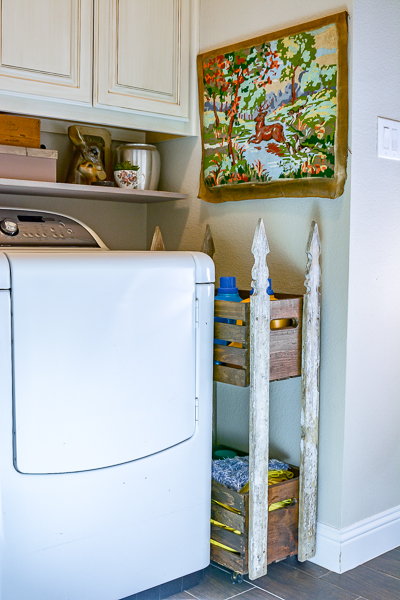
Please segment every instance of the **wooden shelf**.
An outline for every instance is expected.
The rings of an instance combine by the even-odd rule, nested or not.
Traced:
[[[36,196],[49,197],[56,197],[80,199],[113,201],[117,202],[150,203],[162,202],[185,199],[188,195],[170,192],[143,190],[128,190],[120,188],[94,186],[60,183],[6,179],[0,179],[0,193],[7,194]]]

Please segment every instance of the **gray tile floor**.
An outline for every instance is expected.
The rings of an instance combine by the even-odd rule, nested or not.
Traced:
[[[299,563],[295,557],[268,566],[268,575],[251,582],[246,578],[240,584],[232,584],[231,572],[217,565],[213,564],[208,567],[204,580],[195,587],[170,597],[170,600],[227,600],[233,598],[240,600],[271,600],[275,598],[282,600],[400,600],[400,547],[341,575],[329,571],[310,562]]]

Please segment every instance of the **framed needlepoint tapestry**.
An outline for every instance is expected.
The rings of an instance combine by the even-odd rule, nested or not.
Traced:
[[[348,109],[347,12],[337,14],[198,55],[198,70],[201,126],[202,132],[202,162],[199,197],[210,202],[218,202],[256,198],[316,196],[334,198],[342,194],[346,177]]]

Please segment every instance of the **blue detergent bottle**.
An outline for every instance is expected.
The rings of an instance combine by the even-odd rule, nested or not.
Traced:
[[[214,300],[220,300],[236,302],[241,302],[242,298],[239,296],[238,289],[236,286],[236,277],[220,277],[220,286],[217,290],[217,293]],[[224,323],[236,324],[236,320],[215,317],[213,321]],[[229,345],[229,341],[214,339],[214,343],[222,345]]]

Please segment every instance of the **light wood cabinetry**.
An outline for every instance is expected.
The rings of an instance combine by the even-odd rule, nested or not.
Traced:
[[[123,0],[97,0],[95,15],[95,62],[96,84],[94,104],[118,107],[179,117],[188,118],[189,100],[189,51],[190,6],[187,0]]]
[[[0,88],[9,92],[38,96],[42,96],[91,104],[92,96],[92,38],[93,0],[1,0],[1,43]]]
[[[197,134],[196,88],[197,20],[198,0],[83,0],[0,0],[1,37],[0,58],[0,91],[2,111],[135,129],[181,135]]]

